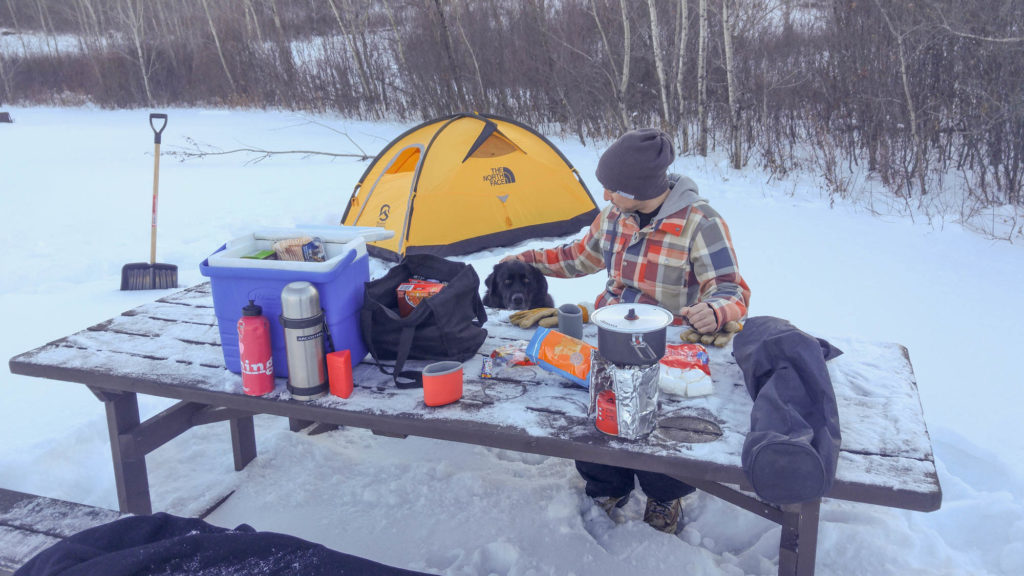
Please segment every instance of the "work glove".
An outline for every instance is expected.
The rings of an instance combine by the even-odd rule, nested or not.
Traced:
[[[724,325],[720,331],[714,333],[702,334],[690,328],[681,334],[681,339],[686,342],[693,343],[700,343],[706,345],[710,345],[721,348],[725,346],[732,338],[737,333],[743,329],[742,323],[735,321],[729,321]]]
[[[533,308],[535,309],[524,310],[513,313],[509,317],[509,321],[513,324],[522,328],[528,328],[532,327],[538,323],[543,326],[550,327],[557,325],[557,308]]]
[[[529,328],[537,325],[548,328],[556,328],[558,324],[558,308],[536,308],[515,312],[509,316],[509,321],[513,324],[522,328]],[[589,322],[589,307],[582,303],[577,305],[581,308],[582,314],[582,321],[584,324]]]

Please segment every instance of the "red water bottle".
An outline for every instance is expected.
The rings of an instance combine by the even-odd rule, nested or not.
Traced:
[[[251,300],[248,305],[242,308],[242,316],[239,320],[237,326],[243,388],[246,395],[261,396],[274,390],[274,375],[269,322],[267,318],[262,315],[262,308]]]

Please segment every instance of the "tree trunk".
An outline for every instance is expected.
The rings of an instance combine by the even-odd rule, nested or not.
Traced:
[[[673,132],[669,126],[669,107],[666,86],[666,77],[664,69],[663,56],[660,44],[660,37],[655,0],[648,0],[648,5],[650,17],[652,49],[654,53],[655,66],[658,80],[659,93],[661,104],[661,129]]]
[[[487,102],[487,98],[478,61],[472,46],[469,41],[461,21],[461,7],[458,1],[453,1],[451,5],[456,17],[456,25],[463,41],[469,54],[475,70],[475,75],[478,87],[480,100],[480,104]]]
[[[136,59],[140,69],[147,105],[152,105],[153,99],[149,83],[149,71],[146,65],[146,53],[143,46],[144,26],[145,21],[143,15],[145,3],[139,2],[137,11],[134,4],[134,0],[124,0],[118,5],[121,12],[122,20],[127,26],[135,49]]]
[[[440,0],[434,0],[434,5],[435,13],[438,19],[439,25],[437,32],[438,39],[441,44],[448,63],[450,79],[448,84],[450,90],[454,89],[456,108],[463,109],[465,100],[463,96],[458,70],[453,52],[449,28],[446,21],[443,8],[441,4]]]
[[[610,82],[621,132],[628,130],[629,123],[624,100],[624,91],[628,83],[629,72],[628,68],[629,54],[629,29],[628,18],[624,22],[624,68],[621,75],[619,75],[612,52],[597,11],[596,0],[592,0],[591,4],[593,17],[602,39],[611,69],[612,74],[608,75]],[[620,0],[624,16],[625,8],[624,0]],[[617,76],[619,80],[617,84],[616,80]]]
[[[739,118],[739,111],[737,99],[732,37],[732,24],[729,7],[730,0],[722,0],[722,13],[723,41],[725,55],[728,99],[730,115],[730,156],[732,167],[737,170],[742,167],[742,157]]]
[[[683,81],[686,57],[688,36],[688,0],[679,0],[678,50],[677,59],[676,78],[675,82],[679,132],[679,153],[683,154],[689,152],[688,120],[685,107],[685,93]]]
[[[708,25],[707,0],[699,0],[699,31],[698,42],[697,85],[698,139],[697,148],[700,155],[706,157],[708,152],[707,117],[707,59]]]
[[[912,168],[912,174],[917,176],[922,196],[926,193],[925,180],[925,155],[924,142],[920,137],[916,112],[911,92],[904,39],[902,34],[896,29],[879,0],[874,1],[880,11],[889,30],[897,41],[897,51],[900,67],[900,76],[908,114],[915,159]]]
[[[254,30],[260,50],[262,50],[263,40],[259,20],[251,0],[244,0],[247,26],[250,30]]]
[[[619,90],[620,95],[625,99],[625,95],[628,89],[630,74],[631,40],[631,31],[627,8],[626,0],[620,0],[620,7],[622,16],[623,30],[623,59],[622,72]]]
[[[202,0],[202,3],[205,13],[215,44],[218,55],[231,89],[232,96],[234,96],[236,91],[235,84],[230,72],[229,68],[226,62],[215,25],[209,10],[207,0]]]

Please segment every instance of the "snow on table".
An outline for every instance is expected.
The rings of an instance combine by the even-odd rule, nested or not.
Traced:
[[[329,395],[305,404],[342,415],[364,416],[388,418],[406,433],[515,449],[526,452],[620,463],[695,479],[731,484],[750,490],[739,463],[752,403],[730,348],[709,348],[714,393],[690,399],[661,395],[658,420],[687,415],[715,422],[722,435],[710,442],[688,443],[659,428],[644,440],[626,441],[599,432],[588,415],[589,391],[537,366],[506,367],[494,378],[480,377],[483,361],[496,347],[531,338],[532,332],[507,323],[508,312],[489,309],[488,338],[475,357],[464,363],[464,392],[461,401],[443,407],[426,407],[420,389],[398,389],[368,356],[352,370],[356,389],[348,400]],[[273,393],[259,398],[243,396],[240,376],[225,370],[209,283],[178,292],[10,360],[13,372],[188,400],[201,393],[203,401],[231,397],[232,405],[267,413],[286,414],[285,404],[296,404],[279,378]],[[899,344],[828,338],[845,353],[828,363],[839,408],[843,444],[831,497],[918,510],[936,510],[942,501],[932,450],[907,349]],[[596,344],[596,326],[585,325],[583,339]],[[421,369],[427,362],[409,361],[406,369]],[[348,424],[358,426],[365,421],[357,418]],[[670,329],[669,342],[677,335]]]

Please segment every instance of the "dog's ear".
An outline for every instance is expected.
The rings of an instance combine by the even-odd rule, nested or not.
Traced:
[[[528,266],[532,285],[533,302],[530,304],[534,307],[553,307],[553,300],[548,293],[548,284],[545,276],[536,268],[532,266]]]
[[[497,266],[495,266],[491,273],[486,277],[484,283],[486,288],[486,292],[482,302],[485,306],[492,307],[502,307],[500,296],[496,288],[497,280],[497,273],[496,275]]]

